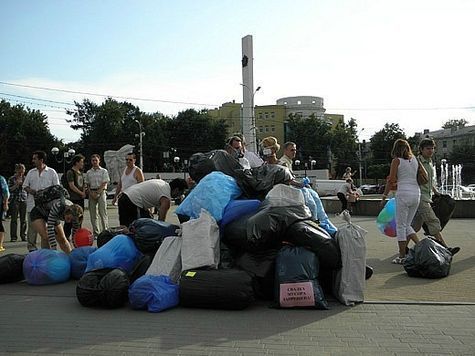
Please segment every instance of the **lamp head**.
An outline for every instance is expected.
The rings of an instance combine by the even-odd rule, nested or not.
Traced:
[[[59,148],[55,147],[54,146],[51,150],[51,152],[54,156],[58,155],[59,151]]]

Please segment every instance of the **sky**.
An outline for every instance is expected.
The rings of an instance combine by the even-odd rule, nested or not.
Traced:
[[[475,32],[475,0],[314,0],[273,1],[189,0],[80,0],[0,0],[0,98],[40,110],[47,115],[51,133],[67,142],[76,141],[81,133],[70,129],[64,109],[86,98],[101,104],[105,97],[74,93],[65,91],[100,94],[131,102],[145,111],[174,115],[188,108],[213,108],[230,101],[242,102],[241,37],[253,35],[254,63],[254,87],[262,86],[255,96],[255,105],[270,105],[283,97],[305,95],[322,97],[327,113],[345,114],[345,120],[356,118],[360,139],[368,139],[386,123],[398,123],[408,136],[425,129],[438,130],[446,120],[463,118],[475,126],[475,48],[472,37]],[[43,90],[31,87],[58,89],[63,91]],[[153,99],[148,101],[129,98]]]

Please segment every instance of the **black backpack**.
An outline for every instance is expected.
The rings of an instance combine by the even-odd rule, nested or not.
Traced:
[[[70,172],[68,171],[66,172],[61,176],[60,183],[69,193],[69,183],[67,179],[67,172]]]
[[[37,191],[34,197],[35,203],[36,206],[48,204],[52,201],[59,199],[63,201],[66,199],[69,199],[69,194],[67,190],[61,185],[54,185]]]

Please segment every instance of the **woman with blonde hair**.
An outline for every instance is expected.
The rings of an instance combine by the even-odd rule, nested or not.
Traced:
[[[391,153],[393,159],[391,163],[389,179],[382,197],[381,205],[383,206],[389,192],[391,186],[397,184],[396,201],[396,229],[399,251],[399,256],[394,259],[391,263],[402,264],[405,262],[407,244],[411,239],[416,243],[419,241],[416,233],[411,226],[412,221],[417,211],[420,198],[420,189],[417,181],[418,161],[414,155],[408,142],[402,139],[397,139],[394,143]]]
[[[279,150],[280,149],[280,145],[278,143],[276,138],[272,136],[271,136],[264,138],[261,143],[261,146],[263,158],[266,164],[278,164],[278,160],[276,156],[276,154]]]

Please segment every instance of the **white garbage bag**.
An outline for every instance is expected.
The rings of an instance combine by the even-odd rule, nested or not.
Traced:
[[[176,284],[182,271],[181,256],[182,238],[178,236],[171,236],[165,238],[163,241],[154,257],[152,262],[145,274],[148,275],[155,275],[157,276],[162,275],[169,276],[171,280]]]

